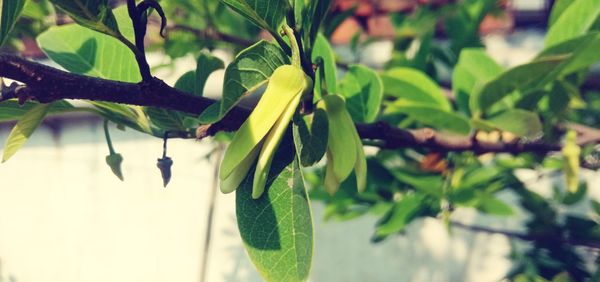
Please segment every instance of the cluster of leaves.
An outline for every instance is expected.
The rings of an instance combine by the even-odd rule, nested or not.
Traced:
[[[426,5],[411,13],[392,15],[397,34],[392,58],[381,71],[355,63],[338,68],[339,59],[328,39],[336,25],[351,14],[327,15],[332,1],[324,0],[213,0],[199,1],[177,0],[159,2],[170,23],[165,44],[149,33],[150,50],[164,51],[172,60],[192,53],[197,59],[197,68],[181,77],[174,87],[194,95],[202,96],[207,78],[214,71],[224,68],[223,98],[198,116],[161,108],[88,101],[86,107],[63,101],[45,104],[29,102],[21,106],[14,99],[0,103],[0,121],[18,120],[5,146],[3,160],[8,160],[27,140],[47,115],[73,111],[92,112],[115,124],[161,138],[173,133],[193,134],[198,125],[211,124],[223,119],[243,98],[267,85],[276,68],[289,64],[293,49],[298,49],[304,73],[314,81],[314,89],[293,119],[293,134],[287,134],[276,153],[267,182],[265,195],[255,200],[252,196],[252,168],[237,190],[237,213],[240,232],[251,258],[263,276],[270,281],[300,281],[308,278],[312,254],[312,222],[305,182],[312,188],[309,198],[322,200],[327,205],[327,217],[348,220],[368,213],[380,217],[373,236],[375,243],[402,232],[411,221],[421,217],[439,217],[449,223],[452,212],[458,208],[471,208],[488,215],[511,216],[516,211],[496,196],[499,191],[511,191],[520,197],[522,206],[533,218],[527,225],[529,235],[539,239],[524,253],[515,253],[515,267],[510,278],[554,279],[566,276],[578,280],[591,276],[593,271],[584,267],[580,252],[572,249],[570,242],[578,240],[600,241],[597,213],[589,218],[557,216],[560,206],[586,202],[597,208],[599,204],[585,197],[585,188],[566,190],[567,184],[558,185],[555,199],[545,199],[529,190],[514,175],[515,169],[531,169],[565,173],[568,182],[578,184],[579,147],[569,153],[547,156],[528,151],[515,156],[504,154],[480,157],[473,152],[454,153],[430,151],[421,147],[396,150],[374,149],[367,159],[367,179],[365,192],[357,192],[357,176],[351,175],[332,196],[323,191],[324,172],[322,168],[301,169],[319,161],[332,141],[322,111],[312,111],[325,95],[336,94],[345,98],[346,109],[354,123],[386,122],[401,129],[431,127],[445,134],[472,136],[482,141],[528,142],[533,140],[560,144],[564,133],[554,125],[570,122],[597,125],[600,112],[597,93],[583,92],[582,87],[592,65],[600,60],[600,3],[596,0],[559,1],[552,13],[544,48],[531,62],[507,69],[496,62],[486,53],[479,37],[479,26],[485,16],[498,10],[495,0],[468,0],[440,7]],[[138,67],[140,50],[134,45],[136,30],[126,7],[112,7],[107,0],[6,0],[1,2],[0,44],[6,41],[18,50],[18,36],[36,36],[37,43],[49,58],[70,72],[113,80],[136,83],[142,80]],[[205,50],[215,48],[230,48],[238,54],[228,66]],[[110,154],[106,161],[121,179],[121,158],[112,146],[106,129]],[[440,85],[442,72],[452,70],[451,85],[453,97],[449,98]],[[47,18],[56,14],[69,15],[74,22],[52,27]],[[279,32],[284,23],[292,28],[297,42],[291,42]],[[164,155],[158,166],[169,179],[170,159]],[[261,31],[273,38],[247,46],[242,42],[253,41]],[[441,18],[445,24],[443,44],[437,27]],[[598,149],[583,147],[583,156]],[[372,39],[354,46],[357,51]],[[381,145],[364,139],[364,145]]]

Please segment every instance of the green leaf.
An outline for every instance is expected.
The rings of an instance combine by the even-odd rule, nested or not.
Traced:
[[[5,145],[3,155],[2,162],[5,162],[11,158],[27,141],[40,124],[48,112],[52,104],[40,104],[35,106],[24,115],[17,123],[10,133]]]
[[[503,216],[509,216],[514,214],[512,208],[507,204],[491,195],[487,194],[482,194],[479,200],[480,200],[479,204],[478,209],[485,213],[492,215]]]
[[[0,0],[0,46],[2,46],[13,28],[19,16],[23,9],[26,0]]]
[[[224,3],[259,27],[266,29],[272,32],[276,32],[281,24],[289,8],[289,4],[288,0],[221,0]]]
[[[376,72],[369,68],[359,65],[351,65],[343,79],[339,83],[340,94],[346,98],[346,106],[354,121],[366,123],[375,121],[379,112],[383,97],[383,87],[381,79]]]
[[[15,100],[9,100],[0,103],[0,122],[14,121],[19,119],[29,111],[36,106],[40,104],[32,102],[27,102],[23,105],[19,105],[19,103]],[[50,108],[47,114],[54,114],[77,110],[73,106],[65,101],[57,101],[52,103]]]
[[[127,47],[117,40],[109,36],[72,24],[53,27],[38,36],[37,40],[39,45],[46,55],[54,61],[69,71],[74,73],[83,74],[96,77],[127,82],[139,82],[141,78],[134,55],[130,51]]]
[[[550,57],[558,57],[562,56],[568,58],[552,71],[548,70],[548,77],[555,77],[560,75],[564,76],[583,69],[587,68],[600,60],[600,52],[597,51],[600,44],[600,32],[591,32],[588,34],[574,38],[546,49],[537,57],[538,60]]]
[[[485,49],[477,48],[464,49],[460,54],[459,60],[453,72],[452,81],[452,87],[457,99],[458,104],[460,109],[467,113],[468,113],[468,106],[469,96],[479,88],[499,75],[503,72],[503,68],[486,53]]]
[[[337,69],[334,52],[329,42],[322,34],[317,34],[311,56],[312,62],[316,63],[319,56],[322,60],[322,64],[315,74],[314,88],[315,86],[315,99],[318,100],[323,95],[322,92],[324,88],[327,93],[337,94]]]
[[[394,68],[381,74],[381,78],[383,82],[385,95],[396,97],[400,99],[419,103],[434,108],[440,109],[446,111],[450,111],[451,107],[448,101],[437,84],[424,73],[415,69],[398,67],[400,68]]]
[[[120,34],[117,22],[107,0],[51,0],[49,1],[64,11],[79,24],[85,27],[113,36],[119,36]]]
[[[308,12],[308,19],[310,20],[305,19],[302,23],[305,31],[309,31],[308,34],[309,41],[304,43],[310,46],[313,41],[318,37],[318,33],[319,29],[323,22],[331,6],[332,0],[316,0],[314,1],[310,1],[307,12]],[[299,0],[297,1],[303,1]]]
[[[297,115],[294,117],[293,130],[294,141],[297,153],[299,157],[300,163],[304,167],[308,167],[313,165],[317,162],[321,160],[327,149],[329,126],[327,115],[325,111],[321,109],[316,109],[314,113],[310,115],[304,116]]]
[[[199,57],[197,61],[195,89],[193,93],[198,96],[203,96],[205,85],[208,78],[214,71],[224,68],[224,62],[218,58],[213,56],[210,54],[205,52],[201,52]]]
[[[600,0],[577,0],[567,7],[561,14],[556,21],[550,28],[547,33],[545,41],[545,46],[550,47],[568,40],[585,34],[593,25],[600,15]]]
[[[485,120],[486,123],[500,130],[510,132],[520,137],[536,138],[542,134],[542,124],[537,114],[520,109],[510,109]]]
[[[501,100],[509,94],[517,90],[532,90],[543,86],[555,77],[550,70],[555,68],[568,59],[568,56],[553,56],[541,58],[530,63],[518,66],[507,71],[502,74],[495,79],[487,83],[477,92],[473,93],[470,98],[470,104],[471,112],[476,113],[489,109],[492,105]]]
[[[554,2],[548,22],[548,26],[550,26],[554,25],[559,18],[566,9],[572,4],[576,2],[577,1],[569,0],[555,0]]]
[[[281,66],[289,63],[289,59],[279,47],[265,41],[261,41],[239,53],[233,62],[227,68],[225,74],[222,100],[213,104],[202,113],[198,118],[201,123],[206,124],[214,123],[222,119],[245,95],[254,91],[267,82],[274,70]]]
[[[306,281],[310,270],[313,250],[313,231],[310,206],[304,185],[298,161],[294,159],[293,146],[290,140],[285,140],[274,158],[268,179],[266,193],[256,200],[252,199],[252,182],[253,168],[236,192],[236,210],[238,226],[243,241],[250,258],[259,272],[266,281]]]
[[[49,28],[37,38],[38,43],[41,48],[52,60],[71,72],[107,79],[129,82],[139,82],[141,78],[134,55],[120,42],[115,38],[72,24]],[[141,107],[102,102],[89,102],[103,111],[104,117],[114,122],[127,125],[143,132],[150,132],[149,122],[143,113]]]
[[[385,237],[402,231],[406,226],[417,214],[423,207],[424,196],[420,194],[407,194],[397,203],[396,203],[388,218],[377,225],[375,236],[378,237]]]
[[[454,112],[442,111],[439,108],[416,103],[410,103],[400,100],[388,106],[388,107],[385,111],[386,114],[393,113],[402,113],[417,121],[438,129],[446,130],[463,135],[468,135],[472,129],[469,120],[461,115]]]

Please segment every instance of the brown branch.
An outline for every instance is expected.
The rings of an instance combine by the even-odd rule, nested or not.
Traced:
[[[498,234],[503,235],[510,238],[513,238],[525,241],[532,241],[539,242],[541,241],[566,244],[576,246],[586,247],[600,252],[600,242],[591,240],[572,238],[565,238],[561,236],[557,235],[536,235],[520,233],[512,231],[501,230],[480,226],[467,225],[456,221],[451,221],[452,226],[458,227],[467,230],[477,232],[492,234]]]
[[[195,114],[199,114],[216,101],[185,93],[169,86],[160,80],[155,78],[149,81],[136,84],[100,79],[66,72],[37,63],[29,61],[13,55],[0,54],[0,75],[26,84],[15,88],[9,96],[6,91],[0,101],[14,98],[38,100],[41,104],[63,99],[78,99],[157,107]],[[510,143],[500,142],[493,143],[483,142],[478,142],[472,138],[456,136],[440,133],[428,128],[415,130],[403,130],[382,122],[373,124],[357,124],[357,130],[363,139],[375,141],[383,148],[388,149],[409,148],[424,148],[444,152],[453,151],[457,152],[472,151],[478,154],[503,152],[515,154],[523,152],[532,152],[542,154],[554,151],[560,151],[561,146],[557,144],[548,144],[540,142],[514,142]],[[242,124],[251,110],[236,106],[224,119],[213,125],[202,126],[198,131],[198,137],[211,136],[220,131],[234,131]],[[600,143],[600,138],[597,129],[585,128],[585,130],[593,132],[597,138],[587,138],[591,144]]]

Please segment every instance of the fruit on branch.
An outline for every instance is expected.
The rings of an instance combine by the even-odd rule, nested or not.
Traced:
[[[362,142],[357,132],[351,117],[346,108],[345,102],[344,98],[338,95],[331,94],[325,96],[317,103],[317,107],[326,111],[329,123],[329,128],[327,150],[326,154],[327,158],[327,162],[325,178],[325,189],[330,194],[334,194],[338,190],[341,183],[350,176],[354,169],[358,191],[361,192],[366,189],[366,159],[364,154]]]
[[[304,93],[312,90],[312,80],[306,76],[300,67],[291,65],[285,65],[276,69],[270,78],[267,88],[256,107],[248,118],[236,133],[225,153],[220,168],[219,177],[221,181],[220,188],[223,193],[234,192],[245,178],[257,158],[258,160],[254,174],[252,198],[256,199],[260,197],[264,191],[273,157]]]

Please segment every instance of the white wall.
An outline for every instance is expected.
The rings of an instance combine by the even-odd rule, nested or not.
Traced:
[[[169,281],[198,282],[205,232],[208,202],[213,181],[214,164],[202,157],[212,148],[208,142],[171,141],[168,154],[175,160],[172,182],[167,189],[162,188],[160,176],[155,166],[156,158],[161,155],[161,140],[148,138],[130,131],[124,133],[113,130],[116,150],[125,156],[124,169],[126,181],[120,183],[103,163],[107,150],[99,123],[80,123],[65,128],[55,139],[46,128],[36,133],[26,147],[7,163],[0,165],[0,246],[1,276],[20,282],[90,282]],[[369,243],[376,218],[365,217],[349,222],[323,222],[323,206],[315,203],[315,256],[311,281],[496,281],[510,268],[508,240],[502,236],[470,233],[456,228],[451,237],[440,222],[432,219],[412,223],[405,236],[398,236],[376,245]],[[235,222],[234,195],[218,194],[216,220],[206,281],[260,281],[243,250]],[[518,222],[512,219],[484,218],[469,212],[462,212],[457,215],[461,220],[505,228],[518,228]],[[1,132],[0,139],[4,139],[7,132]]]

